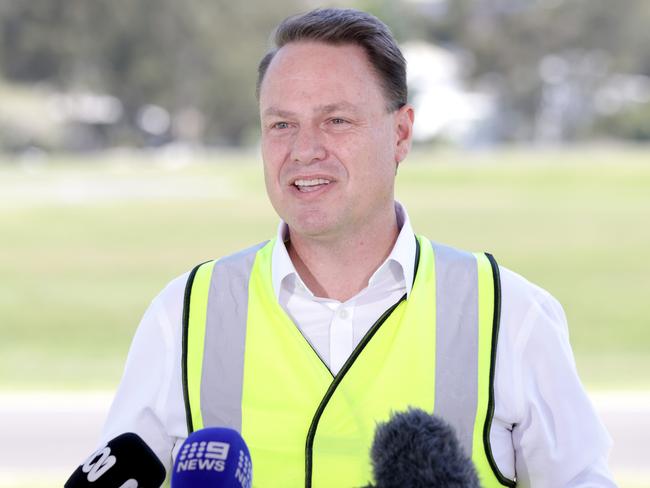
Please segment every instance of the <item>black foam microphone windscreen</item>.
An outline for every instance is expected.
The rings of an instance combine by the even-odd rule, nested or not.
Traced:
[[[371,451],[371,456],[376,488],[480,488],[478,477],[472,461],[463,451],[452,428],[442,419],[415,408],[411,408],[405,412],[395,414],[385,423],[378,425]]]

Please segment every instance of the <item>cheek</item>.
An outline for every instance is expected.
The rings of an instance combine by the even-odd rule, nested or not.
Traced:
[[[267,138],[262,138],[261,145],[261,152],[265,167],[274,159],[275,150],[272,141]]]
[[[281,168],[277,165],[270,164],[265,161],[264,166],[264,178],[266,191],[269,198],[274,204],[282,198],[281,182],[280,174]]]
[[[264,179],[266,188],[269,193],[272,189],[271,183],[273,180],[273,172],[269,166],[267,162],[266,158],[263,157],[263,167]]]
[[[365,162],[362,173],[368,182],[373,182],[378,186],[383,186],[387,184],[391,184],[396,168],[394,147],[390,131],[377,129],[373,132],[372,136],[363,141],[363,143],[357,146],[359,159],[361,159]]]
[[[261,146],[261,150],[264,169],[265,179],[267,183],[267,186],[277,179],[283,162],[285,159],[285,149],[276,141],[263,140]]]
[[[272,155],[263,150],[262,154],[264,178],[265,186],[267,194],[270,200],[274,201],[279,193],[279,166],[273,158]]]

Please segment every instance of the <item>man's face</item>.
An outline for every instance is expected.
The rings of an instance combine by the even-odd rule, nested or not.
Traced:
[[[262,131],[262,151],[267,192],[273,207],[293,232],[309,238],[332,239],[349,237],[372,228],[372,223],[385,222],[386,212],[393,212],[394,182],[397,165],[406,155],[409,149],[413,112],[408,106],[390,114],[378,79],[361,47],[354,45],[330,45],[314,42],[290,43],[280,49],[268,67],[260,92],[260,108]]]

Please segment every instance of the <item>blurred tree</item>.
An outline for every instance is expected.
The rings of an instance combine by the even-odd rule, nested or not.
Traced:
[[[646,28],[650,20],[650,3],[645,0],[629,0],[615,7],[609,0],[449,0],[445,2],[422,2],[427,3],[443,3],[447,6],[442,15],[420,17],[419,24],[426,26],[428,39],[465,50],[472,58],[470,75],[474,82],[497,93],[499,114],[497,128],[499,140],[514,141],[541,138],[549,131],[555,133],[557,140],[573,140],[583,136],[595,119],[594,101],[597,90],[610,74],[619,72],[650,75],[650,29]]]
[[[30,82],[44,81],[61,89],[107,93],[119,98],[123,106],[124,138],[140,133],[142,108],[147,105],[157,105],[172,114],[170,131],[184,132],[178,125],[190,120],[199,138],[208,143],[236,144],[242,142],[251,126],[256,125],[256,106],[254,95],[257,61],[265,52],[270,31],[283,17],[302,9],[299,0],[255,1],[240,2],[195,0],[178,1],[164,0],[28,0],[0,3],[0,73],[8,80]]]
[[[604,137],[626,139],[646,143],[650,142],[650,103],[646,103],[625,109],[609,116],[603,116],[597,123],[595,129],[597,133]]]

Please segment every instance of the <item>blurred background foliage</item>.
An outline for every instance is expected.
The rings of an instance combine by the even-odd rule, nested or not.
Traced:
[[[0,70],[5,83],[15,86],[30,86],[34,96],[47,99],[48,103],[36,103],[21,127],[4,127],[5,145],[23,147],[31,143],[46,149],[93,149],[116,145],[151,146],[178,140],[197,143],[237,145],[245,143],[256,118],[254,91],[257,58],[265,51],[269,33],[281,18],[304,7],[292,0],[268,2],[237,2],[190,0],[181,2],[165,0],[103,0],[88,2],[84,0],[35,1],[2,2],[0,9]],[[44,140],[30,130],[31,120],[54,114],[58,121],[64,119],[67,132]],[[13,97],[6,86],[0,104]],[[6,131],[11,129],[15,135],[13,141]],[[12,124],[5,116],[3,124]]]
[[[15,152],[96,150],[114,146],[155,147],[171,144],[222,146],[243,146],[257,143],[257,112],[254,94],[257,62],[269,46],[269,32],[283,17],[320,5],[310,0],[245,1],[239,2],[188,0],[181,2],[166,0],[0,0],[0,150]],[[464,145],[493,145],[516,142],[557,143],[610,140],[647,141],[650,135],[650,1],[628,0],[618,6],[607,0],[357,0],[337,4],[369,10],[390,25],[399,41],[426,43],[454,60],[447,65],[462,93],[480,94],[483,109],[477,112],[478,100],[465,98],[470,113],[461,130],[429,131],[421,140],[447,140]],[[409,63],[426,65],[428,61],[414,58]],[[412,87],[412,96],[417,106],[418,88]],[[438,105],[440,112],[455,110]]]

